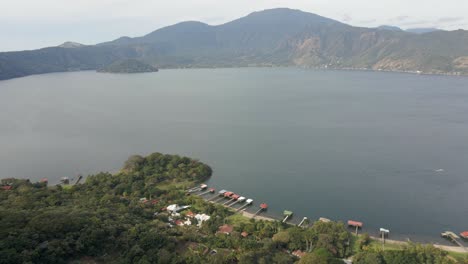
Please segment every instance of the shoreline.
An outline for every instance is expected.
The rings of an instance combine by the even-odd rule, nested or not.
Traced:
[[[397,70],[393,70],[358,68],[345,68],[347,67],[339,68],[341,67],[333,68],[334,67],[327,68],[318,66],[316,67],[311,66],[291,65],[249,65],[217,66],[207,66],[199,65],[201,66],[196,66],[164,67],[158,68],[158,71],[152,72],[136,72],[139,73],[153,73],[158,72],[162,70],[175,70],[196,69],[224,69],[247,68],[292,68],[313,70],[324,71],[338,71],[361,72],[371,72],[392,73],[409,74],[413,75],[430,76],[437,76],[460,77],[468,78],[468,73],[454,72],[439,72],[441,73],[433,72],[426,72],[414,70],[414,71]],[[108,72],[100,72],[95,69],[85,69],[81,70],[68,70],[49,72],[37,73],[25,75],[11,77],[0,79],[0,81],[7,81],[32,76],[52,74],[63,73],[91,72],[102,73],[110,73]]]
[[[427,244],[443,250],[451,252],[468,254],[468,249],[463,247],[457,246],[450,246],[431,243],[419,243],[422,244]],[[244,209],[239,212],[235,212],[237,213],[241,213],[242,216],[251,219],[270,221],[280,221],[280,220],[270,217],[258,215],[255,216],[253,213],[249,213]],[[385,243],[394,244],[404,246],[405,246],[412,242],[399,240],[385,239]],[[381,241],[381,237],[370,236],[371,239],[375,241]],[[358,236],[358,238],[361,234],[355,235],[357,234],[352,233],[353,236]],[[232,210],[233,208],[228,207],[223,205],[223,206]],[[293,224],[285,222],[288,224],[293,225]]]

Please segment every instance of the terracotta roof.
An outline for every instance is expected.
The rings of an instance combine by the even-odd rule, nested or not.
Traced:
[[[260,207],[263,209],[267,209],[268,207],[269,206],[265,203],[261,203],[263,204],[260,204]]]
[[[221,226],[220,226],[218,230],[219,233],[229,234],[232,233],[233,229],[233,226],[231,226],[226,224]]]
[[[465,232],[461,232],[460,235],[465,238],[468,238],[468,231],[463,231]]]
[[[241,234],[242,237],[247,237],[249,234],[246,232],[244,230]]]
[[[348,224],[349,226],[353,226],[362,227],[363,225],[363,223],[361,222],[350,220],[348,220]]]
[[[306,253],[300,250],[295,250],[297,251],[293,251],[292,254],[295,256],[300,258],[304,256]]]

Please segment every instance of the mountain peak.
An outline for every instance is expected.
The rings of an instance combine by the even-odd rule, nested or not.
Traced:
[[[282,22],[282,20],[287,20],[283,22],[293,21],[308,23],[312,22],[313,23],[321,22],[324,23],[339,23],[338,21],[317,15],[317,14],[306,12],[297,9],[283,8],[275,8],[273,9],[268,9],[251,13],[245,17],[240,19],[247,19],[245,20],[254,19],[262,20],[275,21]]]
[[[382,25],[378,27],[377,28],[377,29],[382,30],[398,31],[403,31],[402,29],[396,26],[386,25]]]
[[[77,48],[82,47],[87,45],[85,45],[80,43],[69,41],[67,41],[57,47],[66,48]]]

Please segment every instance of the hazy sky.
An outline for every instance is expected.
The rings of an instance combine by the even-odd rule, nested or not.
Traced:
[[[197,20],[214,25],[223,23],[256,11],[278,7],[288,7],[314,13],[341,21],[353,25],[371,27],[385,24],[398,26],[402,28],[427,27],[435,27],[452,30],[461,28],[468,29],[468,0],[0,0],[0,51],[31,49],[57,45],[69,40],[87,44],[93,44],[117,38],[121,36],[140,36],[164,26],[187,20]]]

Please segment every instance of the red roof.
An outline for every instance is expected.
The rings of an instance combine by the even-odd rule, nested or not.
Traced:
[[[183,221],[179,220],[177,220],[176,219],[175,224],[180,226],[184,225]]]
[[[225,192],[224,195],[224,197],[229,197],[233,195],[235,193],[231,192]]]
[[[467,238],[468,240],[468,231],[463,231],[465,232],[461,232],[460,234],[463,238]]]
[[[247,237],[249,234],[246,232],[244,230],[241,234],[242,237]]]
[[[231,196],[231,198],[237,200],[239,197],[240,199],[240,195],[235,194]]]
[[[260,204],[260,208],[265,209],[269,208],[267,207],[269,206],[265,203],[261,203],[263,204]]]
[[[363,223],[361,222],[350,220],[348,220],[348,224],[349,226],[362,227],[363,225]]]
[[[12,188],[12,186],[7,186],[9,185],[5,186],[0,187],[5,190],[11,190]]]
[[[219,233],[229,234],[232,233],[233,229],[233,226],[227,225],[226,224],[221,226],[220,226],[218,230]]]

